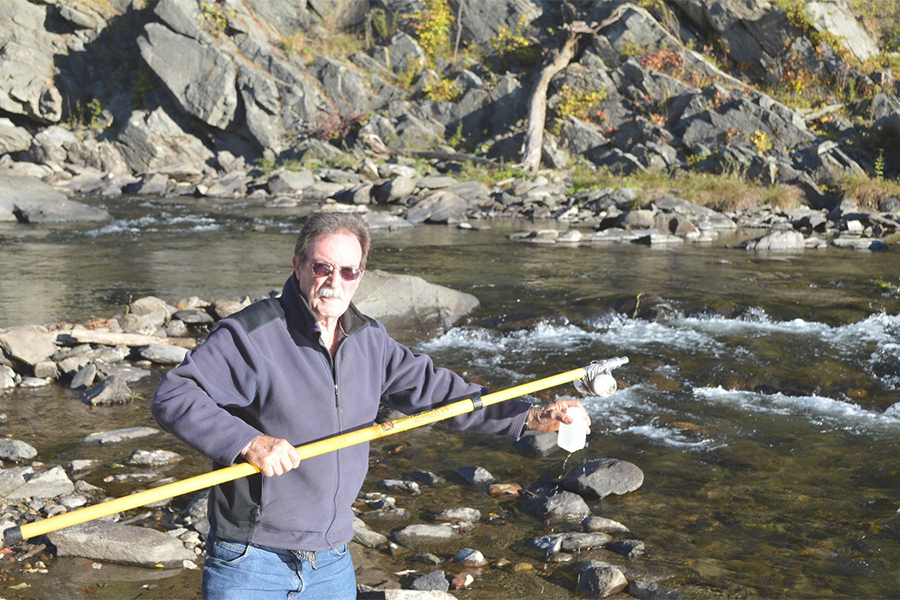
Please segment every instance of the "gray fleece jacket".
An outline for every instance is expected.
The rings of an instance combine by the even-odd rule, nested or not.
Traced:
[[[296,446],[372,425],[381,402],[408,415],[487,391],[446,369],[435,367],[428,356],[415,354],[391,338],[379,322],[363,315],[353,306],[340,318],[344,336],[333,359],[320,340],[320,329],[298,287],[297,280],[291,275],[280,298],[261,301],[218,323],[203,344],[189,353],[181,365],[169,371],[162,380],[152,401],[151,412],[161,426],[213,460],[216,469],[242,460],[239,452],[254,438],[262,434],[285,439]],[[324,550],[349,542],[353,537],[351,503],[356,499],[368,469],[368,442],[304,460],[298,468],[276,477],[251,476],[213,487],[209,500],[209,518],[216,537],[294,550]],[[506,401],[444,421],[454,428],[517,437],[522,431],[530,404],[522,401]]]

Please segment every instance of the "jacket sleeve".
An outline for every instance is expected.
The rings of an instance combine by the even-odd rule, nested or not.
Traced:
[[[435,366],[429,356],[415,353],[386,335],[386,347],[384,357],[385,383],[382,393],[382,402],[389,406],[406,414],[411,414],[438,407],[476,395],[484,395],[489,392],[486,388],[466,381],[453,371]],[[521,435],[531,404],[517,399],[499,403],[443,421],[452,428],[474,432],[498,434],[517,439]]]
[[[261,432],[252,425],[253,406],[259,384],[259,359],[246,333],[239,323],[227,318],[219,323],[203,344],[190,352],[179,366],[169,371],[160,382],[151,405],[151,413],[160,425],[196,450],[208,456],[218,464],[233,465],[242,449]]]

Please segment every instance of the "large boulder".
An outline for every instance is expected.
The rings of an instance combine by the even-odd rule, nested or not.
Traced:
[[[164,173],[177,180],[199,180],[205,169],[208,161],[215,157],[213,152],[207,148],[199,138],[187,132],[161,107],[150,111],[133,111],[115,142],[132,172],[140,174],[152,172]]]
[[[0,110],[10,114],[25,116],[37,122],[46,124],[61,121],[63,105],[62,97],[54,83],[56,67],[53,56],[64,49],[55,46],[52,35],[47,32],[44,24],[48,19],[48,5],[29,2],[25,0],[7,0],[0,5]]]
[[[42,181],[28,177],[14,176],[0,176],[0,221],[18,221],[24,223],[94,222],[108,221],[112,218],[107,211],[68,198]]]
[[[165,567],[182,567],[185,560],[196,560],[196,555],[185,547],[179,539],[159,531],[143,527],[125,525],[96,520],[63,529],[48,534],[48,538],[56,547],[58,556],[77,556],[105,562],[153,568],[161,565]]]
[[[56,345],[56,334],[49,332],[46,328],[38,326],[19,326],[0,330],[0,350],[8,358],[32,366],[49,359],[59,349]]]
[[[237,108],[236,73],[233,63],[214,46],[206,45],[199,41],[175,32],[160,24],[150,23],[145,26],[144,35],[137,40],[142,56],[149,67],[157,74],[185,112],[216,128],[223,130],[232,122]]]
[[[449,329],[452,325],[479,305],[479,300],[470,294],[456,291],[446,287],[429,283],[419,277],[390,274],[377,270],[370,270],[365,273],[353,300],[361,311],[382,321],[391,334],[402,339],[413,339],[433,336]]]

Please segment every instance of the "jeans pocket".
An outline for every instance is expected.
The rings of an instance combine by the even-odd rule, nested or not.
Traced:
[[[237,565],[247,556],[250,545],[247,543],[219,539],[215,539],[211,547],[207,549],[207,560],[212,560],[224,565]]]

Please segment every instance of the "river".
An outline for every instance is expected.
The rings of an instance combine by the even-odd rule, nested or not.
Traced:
[[[595,513],[623,522],[648,553],[628,566],[694,598],[900,598],[900,346],[900,251],[872,254],[831,247],[795,255],[759,256],[734,248],[738,236],[708,244],[658,248],[630,244],[583,247],[513,243],[506,238],[516,229],[536,227],[527,222],[493,221],[489,230],[473,231],[437,226],[374,232],[375,251],[369,267],[419,276],[478,296],[482,306],[447,333],[412,345],[441,363],[498,390],[614,356],[628,356],[631,362],[616,373],[624,387],[610,399],[586,398],[593,425],[587,449],[569,459],[612,457],[633,462],[645,472],[645,486],[631,494],[590,503]],[[187,296],[233,298],[280,288],[289,270],[294,239],[301,222],[297,210],[262,208],[251,202],[148,198],[98,199],[116,218],[110,223],[88,227],[0,225],[0,326],[86,320],[118,314],[130,299],[153,294],[174,303]],[[145,401],[123,407],[89,409],[54,387],[0,395],[0,409],[11,417],[6,434],[30,437],[45,462],[89,455],[77,442],[92,430],[150,423]],[[481,463],[499,478],[529,485],[562,474],[564,453],[540,460],[523,458],[504,441],[447,433],[448,447],[432,456],[421,433],[410,432],[407,442],[417,451],[401,456],[384,455],[384,474],[422,467],[417,455],[434,471]],[[575,598],[572,570],[554,566],[537,576],[541,589],[519,588],[514,597]],[[628,318],[610,307],[642,294],[663,297],[673,311],[659,322]],[[510,593],[510,578],[484,576],[459,598],[499,598]],[[474,539],[485,554],[517,541],[492,532]],[[534,401],[575,393],[560,387]],[[480,502],[459,489],[460,504]],[[170,441],[166,447],[184,453],[184,447]],[[154,381],[140,391],[149,398]]]

